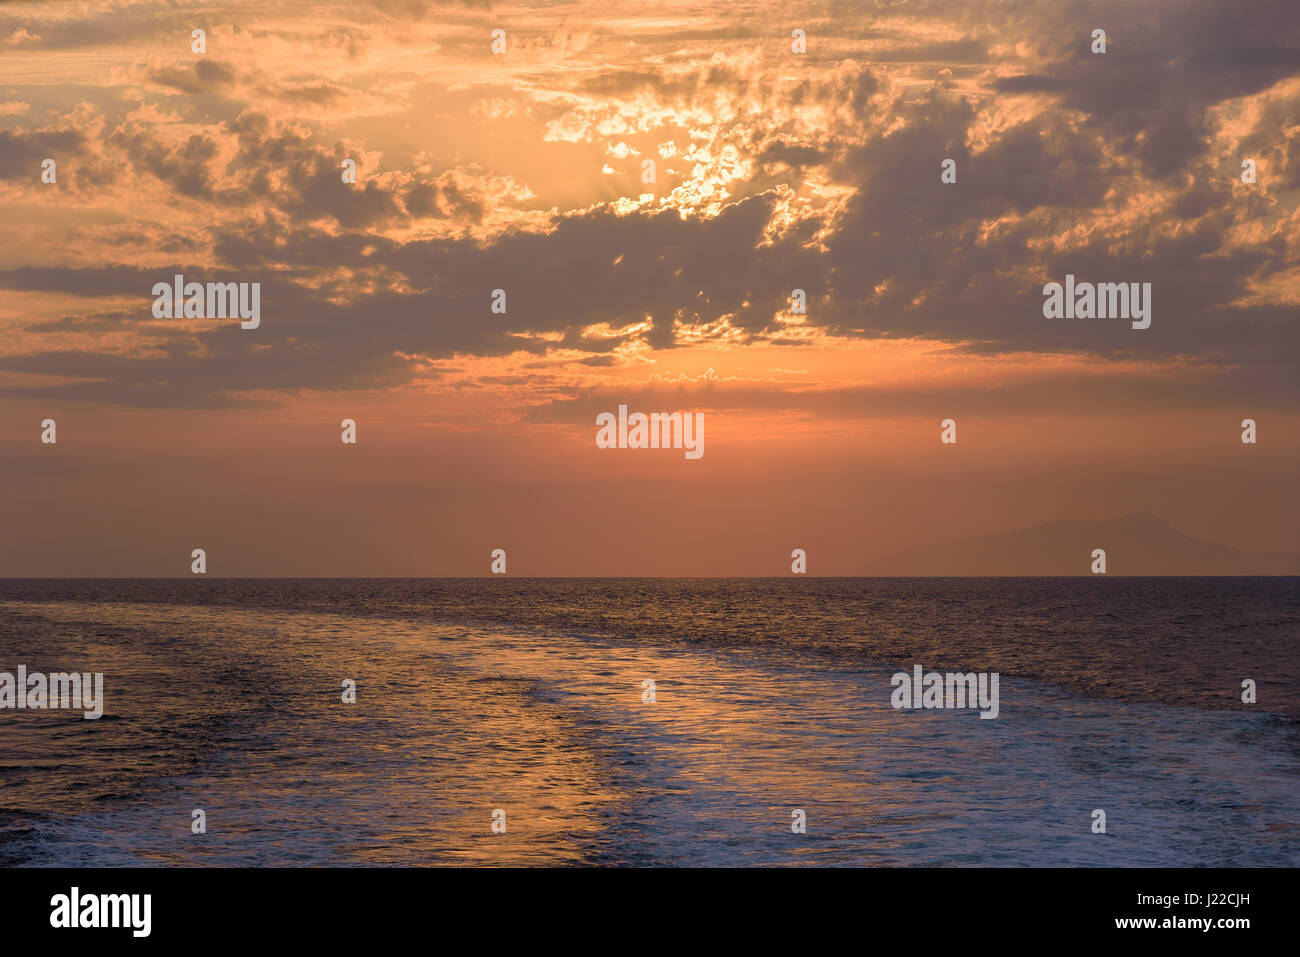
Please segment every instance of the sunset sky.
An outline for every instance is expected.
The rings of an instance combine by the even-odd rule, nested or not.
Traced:
[[[187,2],[0,2],[0,576],[188,576],[191,548],[207,549],[209,575],[486,575],[492,548],[506,548],[511,575],[787,575],[792,547],[808,549],[809,574],[861,574],[893,552],[1044,522],[1149,512],[1188,534],[1250,551],[1299,550],[1300,398],[1300,7],[1293,1],[756,3],[752,2],[432,3],[414,0]],[[260,328],[225,319],[154,319],[152,286],[179,273],[198,281],[261,282]],[[618,409],[705,413],[705,453],[597,449],[595,416]],[[1151,328],[1115,319],[1044,319],[1042,287],[1072,274],[1082,281],[1152,283]],[[357,420],[357,445],[340,442],[341,419]],[[940,444],[943,418],[957,421],[958,444]],[[1242,444],[1240,421],[1257,420],[1258,444]],[[44,418],[57,420],[57,445],[40,442]],[[791,312],[791,290],[807,291],[807,315]],[[495,288],[508,293],[505,316],[489,309]],[[340,163],[356,160],[357,184],[343,184]],[[956,183],[940,182],[942,160],[956,160]],[[1255,160],[1258,182],[1242,183],[1242,160]],[[56,160],[57,182],[42,183],[43,159]],[[643,160],[656,161],[656,183],[642,184]],[[191,52],[193,30],[206,31],[206,53]],[[1106,30],[1107,52],[1091,52],[1096,28]]]

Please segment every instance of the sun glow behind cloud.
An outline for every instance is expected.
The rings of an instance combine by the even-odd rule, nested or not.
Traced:
[[[1123,456],[1138,455],[1141,417],[1164,409],[1171,416],[1228,408],[1294,417],[1295,309],[1300,300],[1300,86],[1278,33],[1258,24],[1294,16],[1271,2],[1239,42],[1277,53],[1229,70],[1209,4],[1193,0],[1137,11],[1131,4],[1095,3],[1087,14],[1112,24],[1113,56],[1092,59],[1082,39],[1090,28],[1053,4],[1027,9],[999,1],[836,10],[834,19],[820,5],[580,3],[492,6],[376,0],[305,5],[271,0],[194,11],[167,2],[36,3],[0,8],[0,414],[8,436],[55,404],[104,423],[135,410],[212,418],[215,436],[231,410],[298,423],[323,421],[351,403],[382,411],[387,420],[484,436],[562,435],[576,449],[589,440],[592,411],[624,395],[629,401],[690,403],[713,412],[714,442],[854,440],[866,455],[886,455],[897,422],[975,415],[1031,444],[1040,416],[1107,421]],[[1042,283],[1067,273],[1148,281],[1157,289],[1157,318],[1147,335],[1124,334],[1116,324],[1051,324],[1040,315]],[[156,320],[149,313],[148,288],[178,271],[264,283],[266,319],[255,340],[217,322]],[[40,182],[40,160],[57,155],[60,180],[54,188]],[[1254,156],[1262,171],[1248,188],[1239,178],[1239,157]],[[827,444],[808,467],[828,471],[840,464]],[[939,184],[939,161],[955,157],[959,180]],[[207,30],[207,54],[190,53],[190,31]],[[489,294],[507,289],[504,316],[488,311]],[[809,51],[792,53],[790,30],[805,29]],[[344,187],[340,163],[356,161],[357,186]],[[505,29],[508,50],[490,52],[491,30]],[[807,313],[792,311],[792,291],[803,290]]]

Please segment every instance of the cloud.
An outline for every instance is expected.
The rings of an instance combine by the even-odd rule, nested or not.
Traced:
[[[150,286],[173,273],[265,283],[263,328],[149,327],[149,352],[124,356],[117,342],[101,356],[62,348],[58,320],[43,322],[2,368],[86,381],[23,387],[26,392],[139,404],[219,404],[299,390],[399,386],[420,375],[420,363],[461,356],[562,355],[594,372],[675,348],[913,338],[948,343],[970,356],[1061,353],[1159,365],[1160,377],[1185,375],[1213,357],[1241,388],[1275,399],[1277,377],[1295,372],[1300,90],[1294,4],[1259,0],[1239,12],[1205,0],[1153,5],[912,4],[833,23],[809,19],[810,54],[798,57],[764,5],[681,13],[676,32],[657,19],[558,21],[544,7],[523,9],[510,26],[521,56],[491,59],[477,12],[451,22],[440,68],[461,78],[452,84],[424,75],[431,4],[381,0],[316,27],[296,41],[350,62],[344,79],[306,61],[292,70],[220,55],[126,67],[107,89],[144,88],[157,102],[112,120],[50,115],[44,127],[0,129],[0,179],[31,184],[45,155],[73,156],[104,217],[139,223],[138,262],[89,226],[73,237],[82,266],[58,268],[19,261],[0,272],[2,288],[112,302],[78,319],[83,335],[103,327],[134,296],[147,323]],[[1117,322],[1044,320],[1041,287],[1070,273],[1090,281],[1151,282],[1153,326],[1140,334]],[[0,32],[27,29],[52,47],[87,41],[99,17],[70,10],[57,19],[0,18]],[[173,25],[171,8],[140,4],[104,31],[103,44],[142,41]],[[357,97],[363,78],[400,102],[384,104],[386,122],[323,123]],[[230,43],[295,42],[289,25],[246,29],[255,12],[240,8]],[[664,179],[642,193],[635,173],[605,165],[612,155],[658,158]],[[797,325],[787,321],[791,289],[805,289],[810,309]],[[1238,176],[1243,154],[1259,158],[1261,182],[1248,190]],[[1087,48],[1093,25],[1108,29],[1109,52],[1096,56]],[[494,288],[508,290],[507,315],[487,311]],[[343,160],[357,161],[358,184],[341,182]],[[940,183],[942,160],[956,161],[957,183]]]

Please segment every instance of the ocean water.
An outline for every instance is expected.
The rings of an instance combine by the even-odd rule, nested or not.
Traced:
[[[433,580],[101,580],[0,582],[0,670],[104,672],[105,717],[86,722],[79,712],[0,710],[0,865],[265,864],[314,865],[437,864],[1297,866],[1300,858],[1300,579],[1107,579]],[[894,710],[890,675],[922,668],[1000,672],[999,718],[981,721],[976,710]],[[1240,702],[1241,679],[1257,681],[1258,704]],[[207,833],[191,834],[191,812],[205,810]],[[343,679],[356,681],[357,703],[341,703]],[[1106,811],[1107,833],[1092,833],[1093,809]],[[791,833],[793,811],[805,813],[807,833]],[[506,833],[493,833],[493,812],[504,812]],[[642,700],[645,680],[655,682],[654,702]]]

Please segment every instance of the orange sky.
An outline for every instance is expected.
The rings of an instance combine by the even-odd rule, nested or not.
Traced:
[[[124,0],[103,4],[31,3],[0,8],[0,576],[188,575],[190,549],[207,548],[210,575],[481,575],[502,546],[513,574],[787,574],[791,547],[808,548],[810,574],[866,573],[895,551],[1042,522],[1151,512],[1188,534],[1252,551],[1297,549],[1297,306],[1300,302],[1300,56],[1277,25],[1298,15],[1281,1],[1242,22],[1208,0],[1135,8],[1132,4],[886,3],[849,7],[764,3],[434,4],[410,0],[307,4],[269,0],[211,9]],[[705,413],[705,455],[595,447],[595,415],[618,408]],[[262,283],[260,328],[224,319],[154,319],[151,286],[183,271],[189,280]],[[1092,282],[1151,282],[1152,326],[1137,331],[1125,320],[1044,318],[1042,286],[1070,274]],[[339,442],[342,418],[358,421],[358,445]],[[1239,441],[1244,417],[1259,422],[1258,445]],[[958,422],[957,445],[939,443],[943,418]],[[1108,29],[1107,53],[1089,50],[1094,27]],[[57,420],[58,444],[40,443],[44,418]],[[1258,181],[1242,183],[1241,158],[1255,159]],[[505,315],[489,310],[494,288],[508,293]],[[341,182],[342,160],[356,160],[357,184]],[[956,183],[940,182],[943,159],[956,159]],[[791,312],[793,289],[806,290],[807,314]],[[506,53],[491,53],[492,30],[506,30]],[[57,182],[41,182],[44,158],[56,159]],[[206,30],[206,53],[190,50],[195,28]]]

